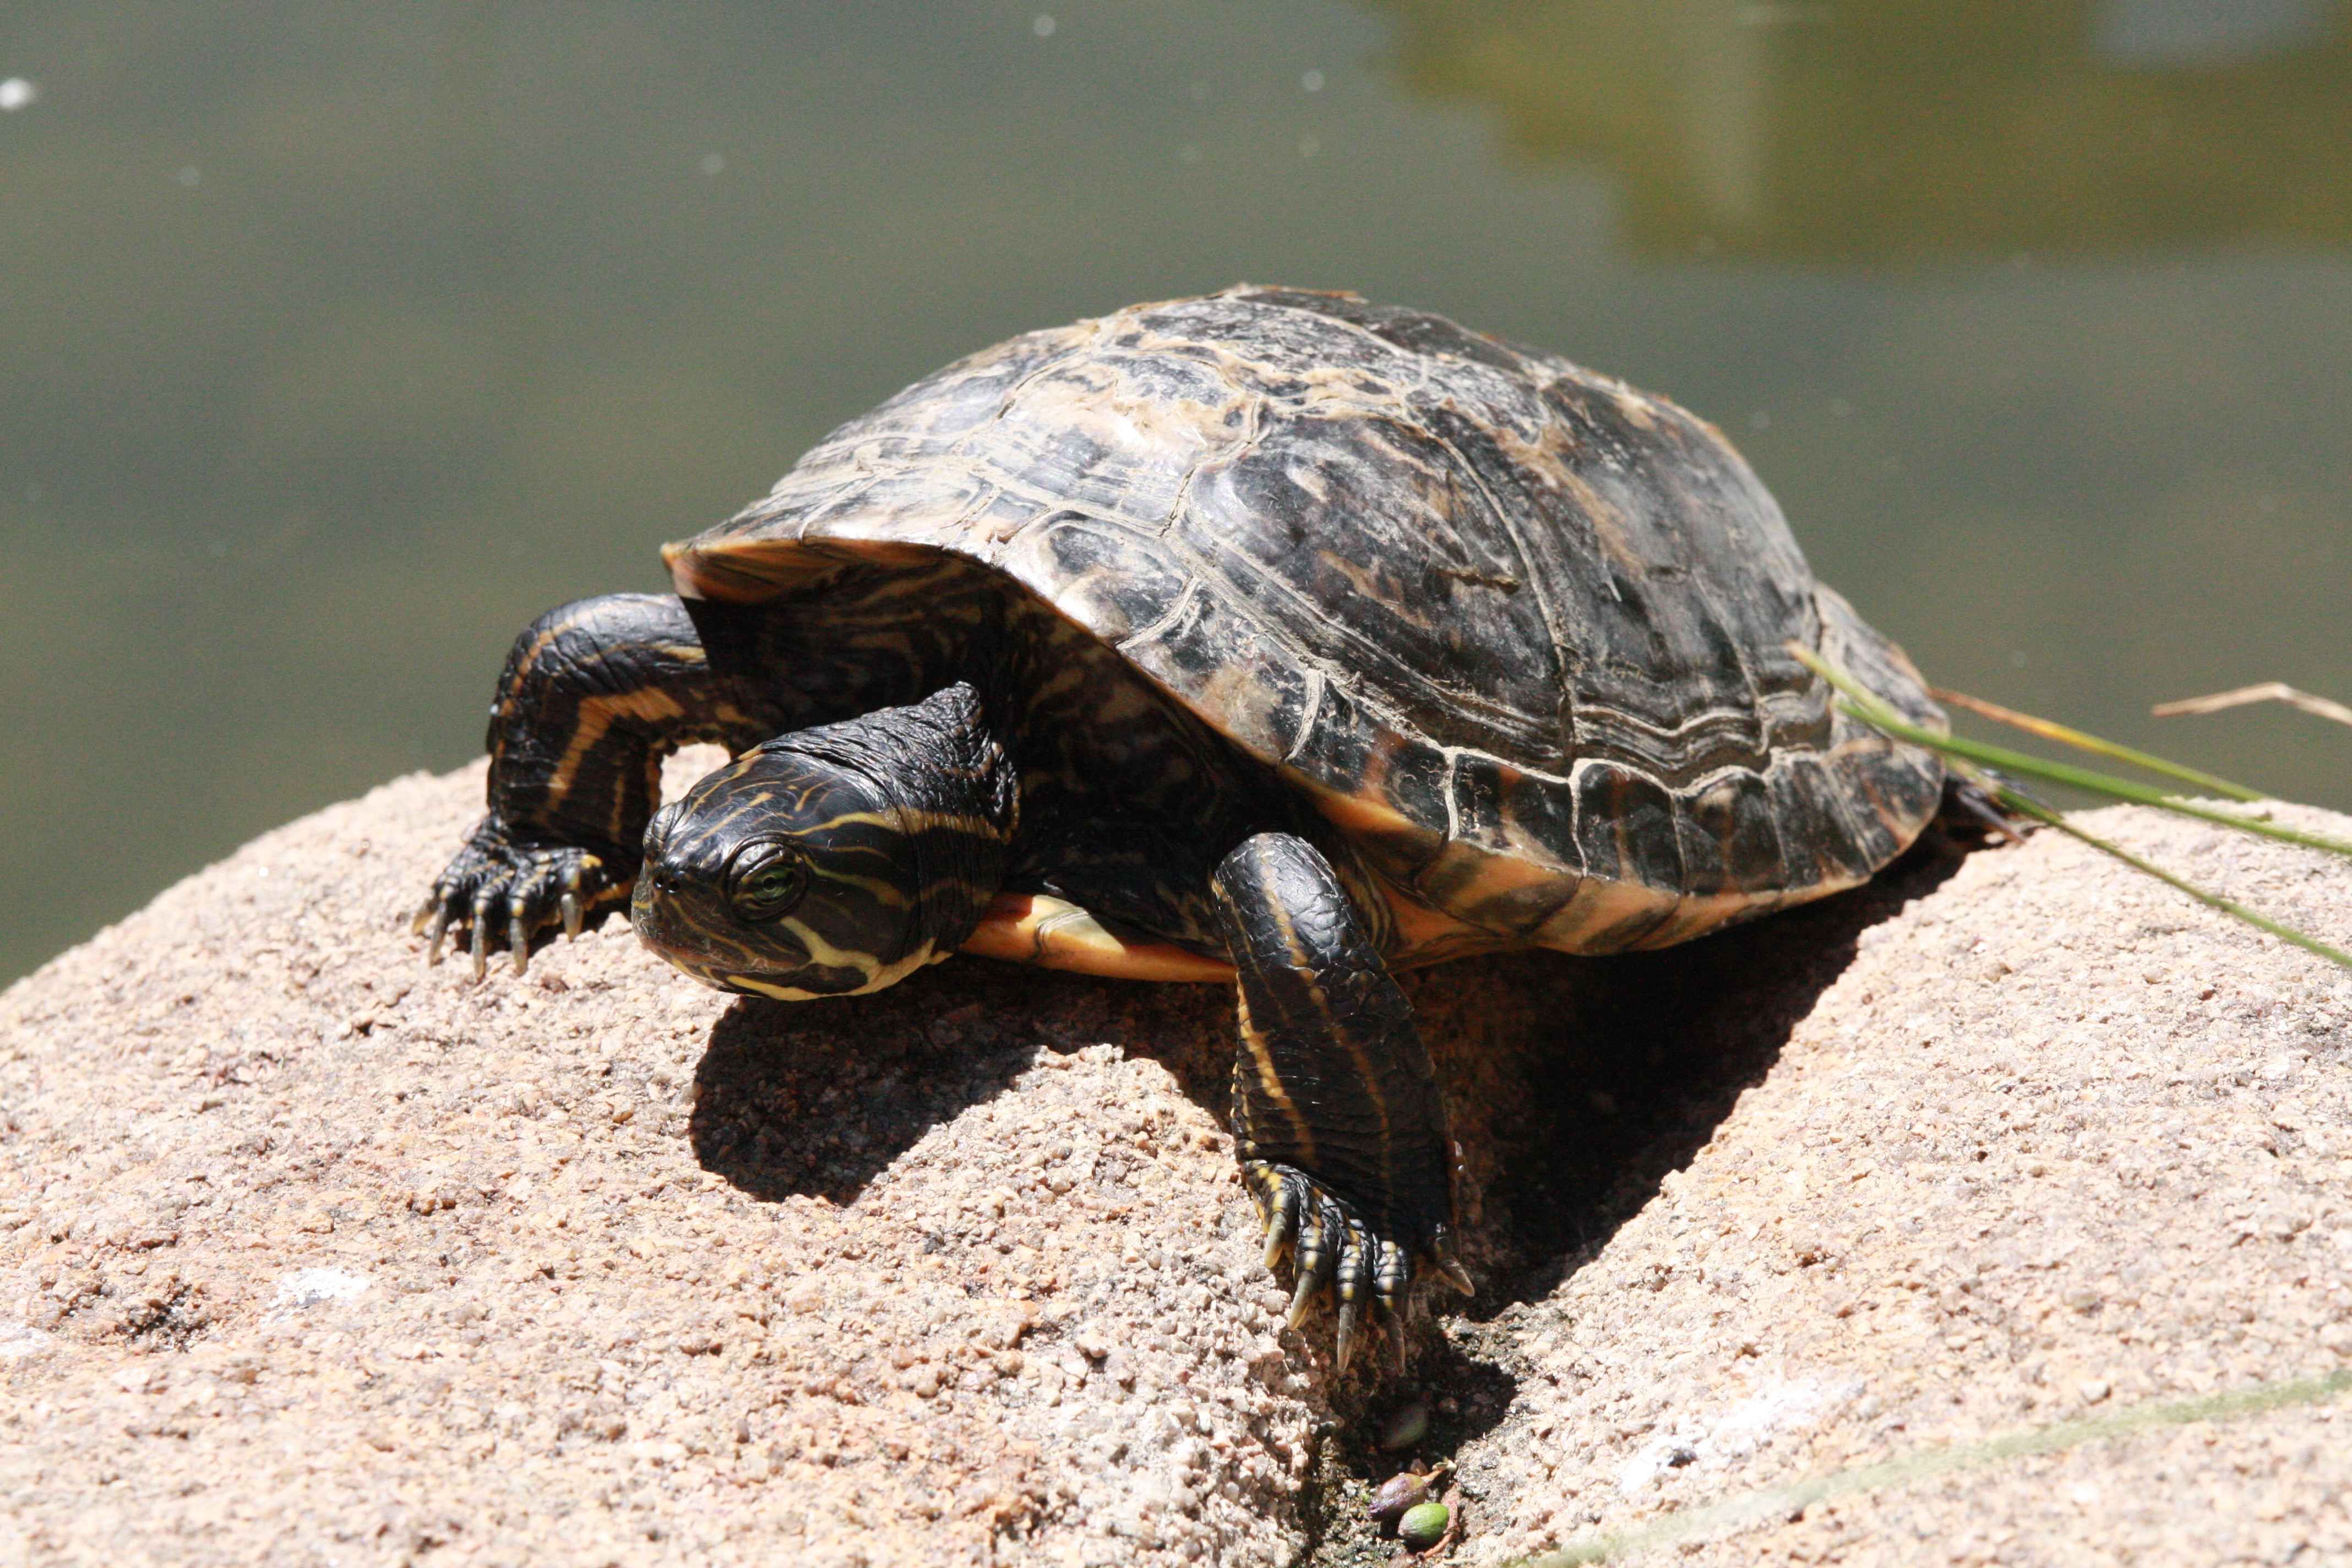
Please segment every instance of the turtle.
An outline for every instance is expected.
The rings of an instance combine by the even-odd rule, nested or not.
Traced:
[[[1811,574],[1776,502],[1718,430],[1668,401],[1554,356],[1350,294],[1244,286],[1015,336],[922,379],[816,444],[762,500],[663,552],[675,593],[601,595],[551,610],[520,635],[500,675],[488,726],[488,809],[415,916],[436,961],[449,931],[468,932],[476,977],[501,945],[521,973],[533,945],[623,906],[644,944],[717,989],[789,1001],[869,993],[959,953],[1110,975],[1234,984],[1238,1025],[1230,1109],[1242,1173],[1265,1226],[1266,1268],[1291,1263],[1294,1329],[1318,1300],[1336,1306],[1335,1362],[1378,1322],[1396,1340],[1425,1282],[1472,1289],[1456,1249],[1444,1092],[1393,971],[1482,952],[1535,946],[1589,955],[1664,946],[1864,882],[1938,815],[1944,765],[1843,713],[1799,650],[1819,651],[1918,726],[1945,727],[1910,660]],[[660,760],[684,743],[716,742],[731,756],[670,805],[658,800]]]

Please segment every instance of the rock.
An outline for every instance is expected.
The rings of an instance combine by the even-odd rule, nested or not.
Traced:
[[[1672,952],[1603,963],[1520,954],[1411,976],[1462,1139],[1465,1252],[1490,1294],[1424,1342],[1407,1382],[1328,1376],[1328,1321],[1288,1337],[1221,1124],[1232,1005],[1218,987],[1150,987],[954,963],[878,996],[795,1007],[719,997],[667,971],[616,922],[475,987],[459,963],[427,971],[402,920],[478,808],[480,771],[403,780],[265,837],[0,995],[0,1110],[12,1176],[0,1189],[1,1560],[245,1563],[291,1550],[365,1563],[436,1553],[500,1560],[1285,1563],[1324,1528],[1314,1461],[1370,1448],[1374,1413],[1420,1394],[1438,1410],[1424,1454],[1455,1459],[1469,1558],[1486,1562],[1727,1492],[1966,1437],[2176,1391],[2334,1367],[2352,1344],[2347,978],[2046,837],[1959,865],[1918,857],[1869,890]],[[1922,1539],[2060,1532],[2158,1561],[2206,1561],[2302,1535],[2340,1552],[2345,1462],[2310,1406],[2209,1432],[2150,1435],[1821,1508],[1763,1528],[1770,1551],[1915,1561]],[[2352,879],[2309,855],[2110,813],[2107,827],[2341,942]]]
[[[1498,1361],[1517,1382],[1507,1415],[1455,1455],[1464,1490],[1486,1500],[1465,1559],[1493,1564],[1585,1535],[1638,1527],[1696,1504],[2153,1402],[2344,1371],[2352,1341],[2352,974],[2238,925],[2059,835],[2042,832],[2025,849],[1975,855],[1949,880],[1860,936],[1858,954],[1791,1033],[1769,1072],[1564,1284],[1495,1329],[1463,1333],[1465,1354]],[[2127,1562],[2189,1564],[2352,1556],[2352,1458],[2324,1401],[2221,1424],[2176,1425],[1828,1501],[1682,1552],[1700,1563]],[[2352,864],[2154,814],[2107,810],[2080,820],[2139,854],[2341,947],[2352,947]],[[2352,821],[2278,806],[2278,816],[2344,838]]]
[[[434,1546],[503,1561],[993,1562],[1015,1549],[1053,1563],[1284,1561],[1302,1540],[1299,1494],[1322,1402],[1304,1365],[1276,1352],[1282,1293],[1265,1275],[1225,1133],[1165,1065],[1118,1049],[1139,1005],[1156,1029],[1208,1038],[1232,1026],[1223,996],[956,966],[866,1006],[746,1007],[667,972],[617,922],[476,987],[459,962],[428,971],[401,916],[478,807],[480,772],[404,779],[263,837],[0,996],[0,1082],[13,1168],[0,1220],[0,1354],[10,1394],[0,1417],[1,1558],[247,1563],[293,1549],[353,1562],[399,1562]],[[1073,1347],[1095,1339],[1117,1345],[1121,1375],[1108,1377]]]

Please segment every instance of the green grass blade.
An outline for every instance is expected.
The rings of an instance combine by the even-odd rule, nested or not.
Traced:
[[[1893,736],[1962,763],[1961,772],[1973,775],[1975,763],[2196,818],[2324,851],[2352,856],[2352,844],[2200,807],[2134,782],[1924,730],[1903,719],[1843,669],[1806,649],[1791,647],[1799,658],[1837,689],[1845,710]],[[2352,956],[2221,896],[2201,889],[2066,822],[2059,813],[1991,777],[1974,780],[2005,807],[2059,830],[2208,905],[2328,961],[2352,970]]]
[[[1961,737],[1943,736],[1911,725],[1886,710],[1873,711],[1849,701],[1849,711],[1899,739],[2010,774],[2097,795],[2124,803],[2141,805],[2305,847],[2352,858],[2352,843],[2199,805],[2122,777],[2057,763]]]
[[[2179,782],[2204,792],[2248,802],[2265,798],[2259,791],[2069,727],[1961,692],[1931,687],[1931,695],[1947,705],[1962,709],[2092,754],[2107,757]]]

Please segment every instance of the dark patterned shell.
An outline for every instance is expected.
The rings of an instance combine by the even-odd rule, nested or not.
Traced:
[[[1247,750],[1284,769],[1413,899],[1501,939],[1588,952],[1656,945],[1864,879],[1910,842],[1938,802],[1940,764],[1842,718],[1787,644],[1822,648],[1919,722],[1943,724],[1907,660],[1811,576],[1773,500],[1717,431],[1674,405],[1559,359],[1473,334],[1442,319],[1335,295],[1243,289],[1025,335],[953,364],[834,433],[745,514],[667,552],[681,593],[742,600],[787,594],[824,559],[947,551],[1015,579]]]

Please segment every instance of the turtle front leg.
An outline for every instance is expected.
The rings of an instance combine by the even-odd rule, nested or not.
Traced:
[[[1221,862],[1212,880],[1223,930],[1238,976],[1241,1045],[1234,1082],[1234,1112],[1244,1173],[1266,1225],[1268,1266],[1293,1253],[1296,1290],[1290,1321],[1295,1328],[1318,1294],[1329,1288],[1338,1301],[1337,1361],[1346,1366],[1360,1310],[1370,1300],[1388,1310],[1402,1360],[1403,1315],[1416,1285],[1432,1271],[1466,1292],[1471,1287],[1452,1251],[1451,1162],[1433,1069],[1403,997],[1337,875],[1316,847],[1293,834],[1263,834],[1244,842]]]
[[[518,637],[499,679],[489,724],[488,813],[435,884],[413,927],[429,934],[435,962],[448,931],[468,931],[475,974],[482,974],[490,950],[504,945],[520,973],[535,934],[558,923],[573,935],[593,913],[627,902],[642,855],[643,836],[657,800],[661,760],[683,743],[712,740],[740,750],[774,732],[778,722],[740,683],[712,670],[697,627],[681,601],[667,595],[613,595],[577,602],[544,615]]]

